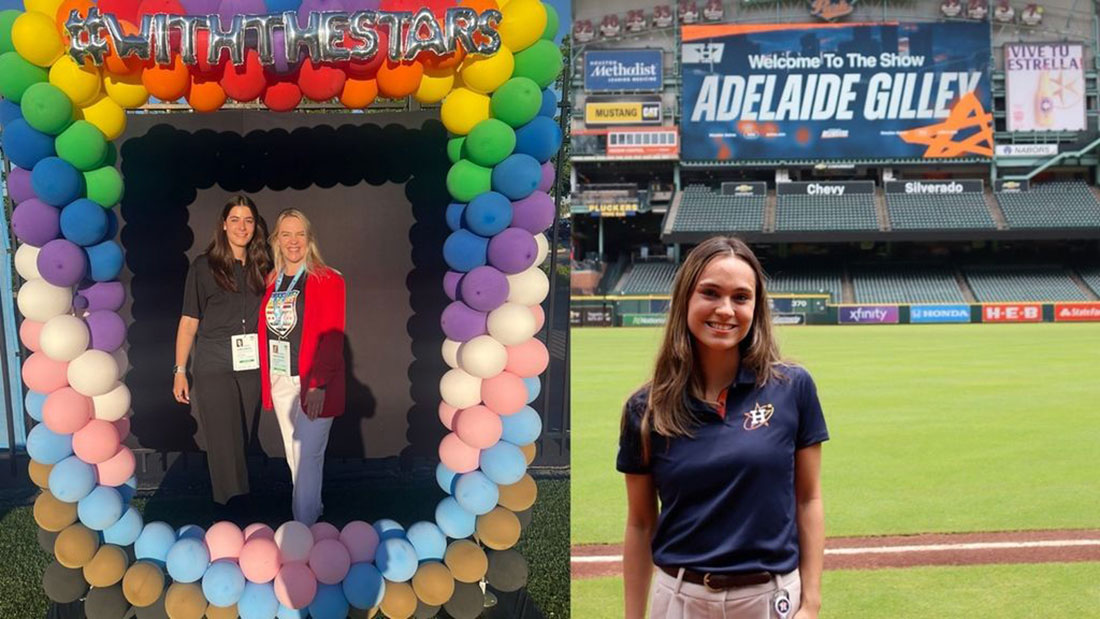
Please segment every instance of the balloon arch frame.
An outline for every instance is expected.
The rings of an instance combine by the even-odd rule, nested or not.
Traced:
[[[458,585],[484,581],[491,552],[508,550],[519,540],[519,513],[533,506],[537,487],[527,472],[543,422],[529,404],[537,398],[550,355],[536,336],[545,319],[541,306],[550,289],[541,266],[549,253],[545,232],[555,221],[553,158],[562,146],[552,86],[562,69],[556,11],[538,0],[428,0],[422,8],[401,0],[360,0],[359,12],[345,13],[357,0],[192,0],[25,0],[26,11],[0,11],[0,144],[12,167],[7,189],[15,207],[10,223],[19,242],[14,266],[25,281],[19,290],[20,340],[32,353],[22,366],[28,414],[37,422],[26,438],[31,480],[42,490],[33,504],[36,524],[57,537],[43,584],[55,602],[95,596],[137,608],[163,603],[169,617],[345,617],[349,611],[411,618],[419,606],[447,605]],[[126,325],[118,313],[128,292],[118,280],[124,261],[114,209],[124,194],[113,143],[125,131],[126,110],[144,106],[152,96],[167,102],[183,99],[197,112],[214,112],[228,100],[261,102],[272,111],[293,111],[306,98],[362,110],[380,97],[440,104],[440,118],[449,132],[447,188],[453,200],[445,214],[451,233],[441,249],[450,269],[442,284],[452,303],[442,312],[443,358],[451,369],[440,379],[440,420],[450,431],[440,443],[436,479],[446,494],[430,519],[404,527],[389,519],[344,525],[285,523],[275,530],[258,522],[242,530],[230,522],[174,528],[163,522],[146,522],[130,502],[136,489],[134,454],[122,442],[129,433],[130,393],[124,382]],[[292,44],[265,50],[226,44],[219,63],[202,61],[211,36],[192,39],[200,53],[186,59],[168,30],[155,30],[188,13],[218,23],[214,9],[236,27],[256,13],[296,10],[304,30],[343,23],[403,25],[416,17],[400,44],[386,44],[384,28],[378,30],[373,57],[288,61]],[[98,43],[109,52],[90,59],[87,48],[96,38],[75,24],[93,9],[115,21]],[[456,37],[447,7],[476,10],[482,30],[470,38]],[[82,586],[50,587],[51,574],[61,582],[75,574]],[[171,56],[150,59],[150,52],[171,39]]]

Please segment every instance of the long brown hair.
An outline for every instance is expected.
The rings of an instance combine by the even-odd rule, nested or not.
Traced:
[[[264,280],[272,265],[270,251],[267,244],[267,228],[264,219],[259,215],[257,207],[251,199],[242,195],[234,195],[224,206],[220,218],[217,222],[212,240],[205,251],[213,275],[219,287],[232,292],[237,292],[233,263],[235,259],[224,226],[232,209],[239,206],[246,206],[250,211],[255,223],[253,236],[246,248],[246,260],[243,266],[249,288],[256,294],[263,294],[265,287]]]
[[[641,422],[644,461],[649,461],[651,430],[664,437],[691,436],[696,423],[687,405],[687,395],[703,399],[702,375],[696,359],[696,341],[688,329],[687,318],[688,304],[703,271],[715,258],[733,256],[747,263],[753,270],[756,280],[753,321],[748,332],[739,344],[740,365],[754,371],[757,386],[762,386],[772,379],[784,377],[777,366],[785,364],[774,339],[764,273],[760,263],[750,248],[742,241],[734,237],[713,237],[701,243],[690,252],[676,273],[672,288],[670,308],[663,338],[656,360],[652,379],[649,383],[648,401]]]

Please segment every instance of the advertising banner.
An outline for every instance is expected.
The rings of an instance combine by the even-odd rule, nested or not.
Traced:
[[[1042,306],[1038,303],[1029,303],[1007,304],[982,304],[982,321],[989,323],[1024,322],[1042,322]]]
[[[800,325],[805,324],[806,319],[804,314],[796,313],[774,313],[772,316],[772,324],[777,325]]]
[[[994,191],[998,193],[1020,193],[1030,191],[1030,181],[1026,180],[1017,181],[1015,180],[997,180],[994,184]]]
[[[590,215],[597,215],[601,217],[623,217],[635,215],[639,210],[639,204],[637,200],[620,200],[616,201],[606,201],[586,203],[585,206]]]
[[[916,158],[993,157],[989,26],[980,22],[946,22],[940,23],[830,24],[733,24],[684,26],[682,50],[683,114],[682,128],[683,160],[746,160],[797,158],[819,160],[876,157]]]
[[[608,131],[606,153],[608,157],[639,158],[676,158],[679,153],[679,136],[676,127],[656,127],[649,129],[635,127],[612,129]]]
[[[608,327],[613,326],[613,311],[610,306],[596,307],[589,306],[578,308],[581,314],[581,324],[584,326],[595,326]]]
[[[1059,154],[1059,148],[1057,144],[1000,144],[995,146],[995,153],[997,157],[1020,158],[1028,158],[1053,156]]]
[[[660,124],[662,120],[662,103],[659,95],[643,95],[633,97],[591,96],[586,99],[584,108],[585,112],[585,124],[590,127],[616,125],[629,125]]]
[[[584,90],[589,92],[612,91],[650,91],[655,92],[661,90],[663,83],[662,51],[658,49],[621,49],[617,50],[591,50],[584,53]]]
[[[809,182],[798,182],[776,183],[777,195],[805,195],[838,196],[857,194],[874,194],[875,185],[873,181],[813,181]]]
[[[888,181],[884,183],[885,194],[916,195],[947,195],[976,192],[980,194],[983,190],[983,180],[920,180]]]
[[[1080,131],[1086,129],[1086,111],[1085,80],[1083,64],[1083,48],[1082,44],[1021,42],[1004,44],[1004,56],[1006,80],[1007,127],[1008,131]]]
[[[971,319],[970,305],[962,304],[943,304],[939,305],[910,305],[910,323],[969,323]]]
[[[721,195],[728,195],[738,197],[765,197],[767,194],[767,183],[763,182],[722,182],[720,188]]]
[[[899,307],[882,305],[865,306],[861,305],[846,305],[838,307],[838,324],[895,324],[899,322]]]
[[[1100,303],[1093,302],[1091,303],[1059,303],[1054,305],[1054,320],[1059,322],[1066,321],[1093,322],[1100,321]]]
[[[664,326],[667,320],[667,314],[661,313],[648,313],[644,314],[622,314],[622,326]]]

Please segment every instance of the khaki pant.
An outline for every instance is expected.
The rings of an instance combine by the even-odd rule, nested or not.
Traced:
[[[658,568],[651,595],[650,619],[784,619],[790,619],[800,609],[801,583],[798,570],[782,575],[776,575],[769,583],[719,590],[713,590],[703,585],[683,582],[682,577],[673,577]],[[776,593],[781,589],[785,589],[789,595],[790,609],[786,615],[780,615],[775,608]]]

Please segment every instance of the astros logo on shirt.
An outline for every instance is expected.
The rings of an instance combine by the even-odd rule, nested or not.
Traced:
[[[768,423],[774,412],[774,408],[772,404],[767,404],[762,406],[757,402],[754,408],[750,411],[744,413],[745,419],[743,426],[745,430],[754,430],[760,427],[770,425]]]

